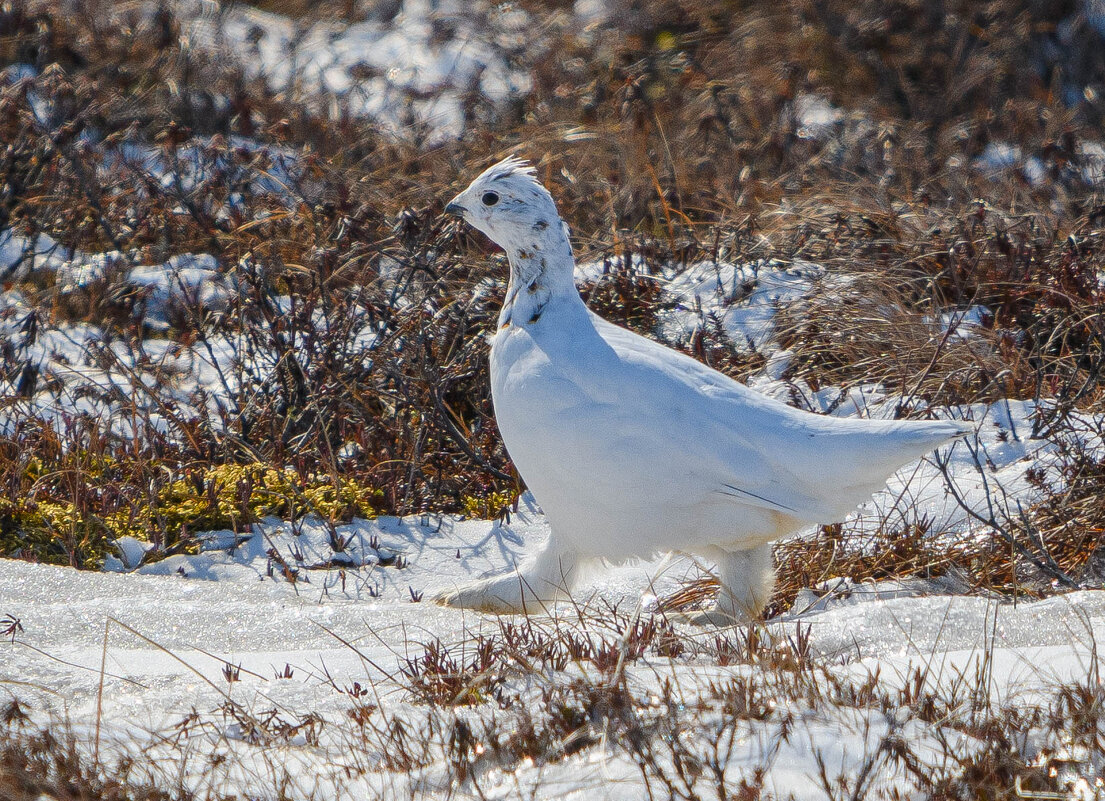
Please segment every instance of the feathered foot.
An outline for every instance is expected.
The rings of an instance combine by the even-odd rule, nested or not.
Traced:
[[[542,612],[557,600],[567,596],[571,588],[577,560],[574,555],[559,550],[550,542],[545,550],[518,566],[511,572],[464,584],[442,591],[434,597],[435,602],[444,606],[468,608],[495,614],[530,614]]]
[[[694,612],[669,614],[669,619],[701,626],[726,627],[750,623],[758,617],[771,598],[775,578],[772,563],[772,546],[767,544],[743,551],[729,551],[713,546],[702,551],[702,555],[717,562],[717,574],[721,587],[715,607]]]

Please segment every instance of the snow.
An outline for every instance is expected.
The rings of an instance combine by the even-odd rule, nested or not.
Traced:
[[[230,296],[230,290],[223,279],[221,270],[215,258],[207,254],[186,254],[171,257],[166,264],[154,266],[139,266],[129,272],[128,281],[144,289],[146,320],[168,327],[168,308],[177,298],[193,307],[209,310],[225,309]]]
[[[975,335],[975,330],[986,327],[993,318],[993,312],[983,305],[973,305],[965,309],[942,312],[939,316],[939,325],[941,333],[948,334],[950,339],[968,340]],[[925,318],[925,322],[930,323],[935,322],[930,318]]]
[[[30,237],[19,236],[10,229],[0,230],[0,282],[21,278],[40,269],[56,270],[63,267],[68,260],[64,257],[67,251],[48,235],[40,233]]]
[[[801,93],[794,100],[794,116],[798,127],[797,132],[798,138],[809,139],[821,139],[831,134],[838,123],[844,120],[845,116],[843,111],[831,104],[829,100],[821,95],[809,93]]]
[[[166,190],[176,190],[181,196],[192,192],[196,186],[214,179],[236,187],[227,203],[228,208],[239,202],[243,192],[286,198],[290,204],[298,199],[290,196],[289,187],[300,174],[299,154],[291,148],[257,141],[240,135],[227,136],[197,136],[180,146],[169,149],[149,145],[137,137],[129,138],[106,151],[101,170],[108,174],[121,166],[155,180]],[[235,152],[261,157],[266,166],[263,170],[245,170],[230,157]]]
[[[227,49],[239,56],[248,74],[264,77],[274,89],[308,97],[320,91],[333,95],[354,115],[371,117],[392,128],[423,125],[431,131],[431,140],[453,137],[464,131],[466,95],[474,92],[495,105],[526,95],[532,86],[528,73],[513,66],[511,54],[535,43],[529,30],[529,15],[517,7],[422,0],[406,0],[393,20],[371,18],[346,24],[326,19],[304,25],[278,14],[240,6],[221,8],[214,14],[207,5],[197,3],[190,20],[192,38],[203,46]]]
[[[1079,146],[1078,156],[1082,179],[1088,184],[1094,186],[1105,185],[1105,143],[1099,142],[1082,142]],[[1105,0],[1100,4],[1104,13],[1105,11]],[[1101,18],[1105,20],[1105,12]]]
[[[1105,40],[1105,0],[1083,0],[1081,4],[1081,10],[1088,24],[1097,32],[1098,36]]]
[[[146,555],[152,547],[150,543],[141,541],[131,536],[124,536],[116,539],[113,543],[120,553],[120,558],[110,566],[105,565],[105,570],[112,572],[121,572],[139,567]]]
[[[770,356],[778,350],[772,341],[775,330],[775,315],[779,308],[807,295],[825,274],[820,265],[799,261],[788,263],[760,261],[741,263],[722,260],[697,262],[687,265],[666,265],[658,275],[649,276],[644,262],[637,255],[630,260],[630,268],[633,272],[656,280],[664,290],[670,308],[661,308],[659,334],[669,342],[686,343],[698,332],[718,322],[738,350],[766,350]],[[575,273],[577,282],[602,282],[616,267],[608,261],[577,262]],[[780,362],[776,361],[776,371],[781,375]]]
[[[972,163],[973,168],[990,178],[1000,178],[1009,174],[1018,174],[1033,186],[1041,186],[1047,177],[1047,171],[1054,167],[1054,163],[1049,164],[1036,155],[1026,155],[1021,147],[1007,142],[991,142]],[[1078,143],[1073,165],[1064,168],[1064,175],[1075,178],[1092,187],[1097,187],[1105,183],[1105,144],[1098,141],[1083,141]]]
[[[974,168],[988,177],[996,178],[1012,171],[1018,171],[1030,184],[1038,185],[1046,178],[1046,167],[1039,157],[1033,156],[1025,157],[1021,148],[1006,142],[991,142],[973,162]]]

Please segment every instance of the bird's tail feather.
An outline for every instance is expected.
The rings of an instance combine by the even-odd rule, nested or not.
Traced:
[[[920,421],[907,425],[903,424],[902,428],[895,433],[899,433],[898,441],[905,446],[915,445],[922,448],[934,447],[961,436],[975,432],[975,424],[964,420],[940,420],[938,421]]]

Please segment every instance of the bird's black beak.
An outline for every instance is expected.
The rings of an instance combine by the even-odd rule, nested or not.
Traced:
[[[465,208],[456,202],[450,202],[445,208],[445,213],[459,218],[463,218]]]

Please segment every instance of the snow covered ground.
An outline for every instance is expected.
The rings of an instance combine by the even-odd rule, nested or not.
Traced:
[[[291,585],[265,554],[266,547],[304,552],[305,563],[320,556],[319,527],[307,526],[298,539],[276,521],[232,553],[174,558],[129,574],[96,574],[16,562],[0,562],[0,610],[20,620],[23,630],[3,650],[0,684],[38,719],[64,719],[91,742],[99,720],[101,754],[149,752],[169,776],[179,770],[186,786],[272,798],[279,786],[294,797],[386,797],[395,792],[448,796],[452,773],[444,750],[408,775],[389,770],[368,741],[358,748],[350,715],[370,701],[373,715],[407,721],[417,731],[432,715],[409,690],[401,670],[434,640],[455,646],[479,632],[498,632],[496,621],[415,601],[414,596],[490,568],[501,568],[543,530],[542,519],[528,507],[508,527],[481,521],[363,520],[341,530],[354,537],[353,566],[307,569]],[[983,679],[995,704],[1032,704],[1058,683],[1093,681],[1099,668],[1095,640],[1105,634],[1105,592],[1083,592],[1015,606],[979,598],[920,594],[915,590],[897,594],[859,593],[799,616],[774,621],[768,629],[782,636],[806,626],[813,658],[842,680],[861,685],[873,676],[888,688],[906,687],[921,666],[934,687]],[[937,758],[943,737],[958,738],[969,752],[968,736],[892,712],[828,702],[814,707],[781,695],[763,719],[749,722],[725,764],[731,778],[766,767],[764,787],[778,797],[821,798],[819,758],[832,776],[855,777],[892,731]],[[590,798],[599,786],[611,797],[640,798],[642,773],[621,742],[596,744],[569,758],[510,766],[473,766],[480,789],[490,797],[515,797],[519,788],[531,788],[542,797]],[[757,670],[753,665],[723,666],[707,656],[648,656],[625,667],[628,691],[647,708],[667,680],[678,689],[682,703],[718,716],[717,685]],[[632,614],[641,592],[665,591],[684,565],[655,578],[656,562],[604,571],[588,589]],[[540,671],[525,680],[536,687],[604,679],[594,666],[581,661],[555,673]],[[557,625],[601,631],[603,608],[591,599],[584,618],[572,607],[555,610]],[[876,764],[873,786],[912,786],[899,765]],[[403,554],[404,568],[376,566],[380,554]],[[490,700],[474,714],[508,716]],[[235,755],[219,770],[211,764],[218,753]],[[454,788],[465,798],[476,784]],[[783,719],[790,733],[778,741]],[[366,545],[378,536],[379,551]]]

